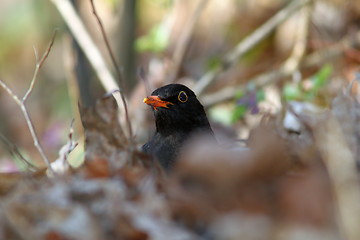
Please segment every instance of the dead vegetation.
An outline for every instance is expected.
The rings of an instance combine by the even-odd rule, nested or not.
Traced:
[[[25,173],[14,178],[7,174],[2,174],[2,187],[12,181],[14,186],[2,191],[0,223],[2,239],[225,239],[331,239],[356,239],[359,235],[357,226],[358,220],[359,184],[356,163],[358,140],[356,131],[344,135],[346,129],[356,129],[359,106],[351,96],[341,94],[335,99],[331,110],[327,110],[320,114],[298,115],[306,129],[299,134],[288,134],[277,122],[275,117],[267,117],[251,134],[247,147],[226,149],[199,140],[190,145],[171,174],[165,175],[149,158],[130,146],[126,139],[117,128],[115,102],[112,97],[101,98],[93,108],[85,110],[82,116],[85,130],[86,142],[85,165],[52,178],[40,173],[38,177]],[[345,105],[351,106],[345,114],[337,114]]]
[[[178,159],[178,163],[171,173],[165,173],[157,163],[140,151],[139,138],[149,129],[144,123],[144,114],[137,116],[136,109],[142,83],[135,90],[131,100],[127,101],[122,87],[117,91],[118,87],[103,59],[94,62],[94,55],[87,54],[103,86],[109,93],[97,100],[93,107],[78,105],[84,132],[84,162],[79,168],[72,168],[66,159],[77,146],[71,125],[68,142],[59,153],[59,158],[51,163],[44,154],[25,104],[36,82],[37,74],[51,49],[53,38],[47,50],[41,59],[37,61],[35,73],[28,91],[21,100],[2,80],[0,84],[20,107],[32,134],[34,143],[43,158],[43,167],[31,166],[24,172],[0,173],[0,239],[46,239],[50,240],[83,239],[175,240],[196,239],[206,240],[211,239],[292,240],[303,239],[316,240],[341,239],[360,240],[360,188],[359,184],[360,138],[360,106],[353,89],[356,79],[345,90],[337,91],[336,96],[327,96],[330,104],[321,101],[321,107],[308,108],[304,102],[298,101],[295,106],[282,100],[280,109],[275,113],[261,112],[261,120],[250,132],[245,145],[235,144],[225,147],[203,139],[196,139],[188,144]],[[287,77],[292,76],[295,83],[296,74],[303,71],[310,76],[314,68],[358,48],[360,42],[358,30],[342,37],[340,41],[332,46],[307,52],[310,13],[313,9],[313,1],[294,1],[280,10],[276,14],[228,52],[216,67],[205,73],[193,85],[205,105],[209,107],[233,98],[240,89],[249,94],[253,90],[246,87],[247,83],[235,80],[220,82],[225,72],[232,69],[244,55],[253,49],[296,11],[305,11],[301,27],[288,57],[275,67],[259,74],[249,73],[249,78],[254,88],[282,85]],[[182,73],[187,45],[206,2],[199,0],[180,42],[175,48],[173,65],[159,71],[166,76],[161,83],[176,80]],[[97,49],[82,31],[83,26],[75,25],[81,29],[70,28],[73,34],[85,52],[89,45]],[[53,1],[69,25],[77,16],[62,9],[69,1]],[[148,75],[140,74],[148,87],[159,84],[154,73],[149,71]],[[106,42],[118,79],[123,79],[108,42]],[[296,128],[290,130],[285,123],[285,114],[290,114]],[[100,19],[96,14],[105,41],[108,41]],[[228,128],[223,127],[217,133],[227,135]],[[234,132],[238,125],[229,129]],[[168,74],[165,69],[175,71]],[[16,146],[10,148],[16,153]],[[127,113],[128,102],[131,107]],[[94,13],[96,9],[91,1]]]

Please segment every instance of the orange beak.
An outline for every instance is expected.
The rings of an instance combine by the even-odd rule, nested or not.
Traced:
[[[147,104],[152,106],[155,110],[159,107],[169,108],[168,107],[168,105],[173,105],[173,103],[166,101],[161,100],[158,96],[149,96],[146,98],[144,98],[143,102]]]

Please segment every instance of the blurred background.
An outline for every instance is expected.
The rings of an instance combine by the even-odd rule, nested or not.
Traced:
[[[233,60],[228,67],[226,60],[229,53],[233,53],[237,45],[282,9],[296,1],[282,0],[99,0],[94,3],[121,69],[125,92],[128,99],[131,122],[139,145],[147,140],[154,126],[150,110],[141,100],[157,87],[173,82],[183,83],[194,89],[205,75],[219,69],[220,73],[210,85],[198,95],[205,107],[219,138],[246,138],[251,128],[258,123],[264,114],[281,112],[286,104],[294,101],[320,107],[327,107],[335,95],[354,79],[359,67],[360,55],[359,46],[360,0],[316,0],[306,7],[293,12],[286,21],[280,24],[256,45],[240,57]],[[1,0],[0,5],[0,78],[19,96],[23,96],[29,87],[35,68],[36,61],[34,49],[41,55],[46,51],[53,32],[57,28],[57,35],[49,56],[40,70],[35,87],[26,104],[41,142],[50,160],[56,160],[59,149],[67,142],[71,120],[75,119],[75,139],[82,142],[82,128],[77,105],[90,106],[106,92],[89,62],[65,23],[64,16],[59,13],[55,0]],[[24,168],[20,161],[14,161],[5,142],[12,142],[25,157],[38,164],[42,164],[20,109],[4,90],[0,88],[0,130],[3,140],[0,144],[0,171],[10,171]],[[115,72],[96,20],[92,12],[90,1],[75,1],[71,1],[90,35],[101,52],[110,70]],[[71,155],[75,164],[80,164],[82,157],[82,143],[75,152]],[[351,91],[357,93],[356,83]]]

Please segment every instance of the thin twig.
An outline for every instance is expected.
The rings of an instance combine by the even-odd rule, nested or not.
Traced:
[[[297,1],[293,1],[287,6],[281,10],[274,16],[261,26],[258,28],[250,35],[244,39],[233,49],[227,54],[225,56],[220,66],[208,72],[202,77],[198,81],[193,90],[198,94],[196,95],[201,95],[208,86],[216,80],[219,74],[236,64],[238,60],[246,53],[252,49],[262,40],[270,34],[276,27],[282,23],[287,19],[296,11],[305,5],[310,3],[312,0],[299,0]]]
[[[52,175],[54,173],[52,168],[50,162],[45,154],[35,130],[34,126],[32,122],[28,111],[25,105],[25,102],[31,93],[36,82],[36,78],[39,70],[49,54],[53,45],[55,39],[56,33],[55,31],[52,38],[46,51],[43,55],[44,56],[40,59],[41,60],[36,62],[36,68],[34,72],[33,78],[29,87],[29,88],[26,93],[22,99],[22,101],[1,79],[0,82],[0,86],[13,98],[16,103],[20,108],[24,116],[26,122],[28,126],[29,130],[34,142],[34,146],[35,146],[44,162],[47,166],[49,170]],[[35,51],[35,56],[37,60],[37,51]]]
[[[116,81],[112,75],[106,64],[104,59],[101,54],[99,50],[90,36],[83,23],[72,4],[69,0],[51,0],[56,7],[60,13],[67,25],[72,34],[92,66],[106,92],[111,92],[117,89],[120,89]],[[122,100],[119,93],[115,92],[113,96],[116,100],[120,111],[125,111],[123,107]]]
[[[202,11],[205,7],[208,1],[209,0],[198,0],[197,7],[196,5],[195,9],[192,14],[189,18],[188,22],[184,25],[184,29],[180,35],[180,39],[179,39],[174,51],[173,57],[172,58],[173,62],[173,66],[170,74],[169,81],[169,82],[173,82],[175,81],[180,69],[180,67],[183,61],[186,51],[187,50],[192,36],[196,25],[196,23],[201,15]]]
[[[47,58],[54,43],[55,37],[56,39],[57,29],[54,32],[48,47],[41,58],[39,62],[38,60],[38,56],[37,52],[35,48],[34,49],[36,60],[36,66],[30,86],[27,91],[23,98],[22,97],[22,101],[24,104],[31,93],[33,89],[36,82],[37,76],[40,69]]]
[[[284,64],[283,69],[284,67],[284,72],[290,75],[291,75],[297,70],[300,63],[305,53],[307,44],[308,32],[309,28],[309,24],[311,16],[312,5],[307,5],[298,13],[302,13],[301,20],[303,20],[296,23],[298,24],[297,29],[295,43],[291,54]]]
[[[65,152],[64,152],[62,157],[61,155],[61,151],[60,149],[60,154],[59,158],[63,160],[64,164],[65,163],[68,161],[68,157],[71,152],[78,146],[78,142],[75,142],[73,139],[74,130],[73,126],[75,121],[75,119],[72,119],[70,126],[68,137],[68,142],[65,146]],[[62,150],[64,150],[63,148]]]
[[[107,48],[108,52],[110,56],[115,69],[116,75],[117,75],[118,81],[121,87],[123,87],[123,82],[122,75],[120,71],[120,68],[117,62],[114,54],[112,50],[111,46],[109,42],[104,28],[101,20],[98,14],[97,13],[96,8],[93,1],[94,0],[90,0],[92,11],[92,12],[96,19],[100,28],[102,36]],[[122,89],[119,90],[122,91]]]
[[[7,146],[7,148],[11,155],[18,157],[18,158],[22,161],[30,168],[34,170],[38,170],[38,167],[36,166],[24,157],[19,150],[18,147],[9,140],[1,133],[0,134],[0,138],[3,143]]]
[[[321,65],[331,60],[340,56],[347,50],[353,47],[357,47],[360,43],[360,31],[353,35],[344,37],[340,42],[334,45],[329,48],[322,49],[315,52],[305,57],[300,63],[298,67],[299,70],[307,69],[308,68]],[[245,82],[250,83],[257,88],[261,88],[270,84],[276,83],[278,81],[283,78],[291,76],[292,72],[288,70],[287,65],[283,64],[279,68],[273,69],[269,71],[256,76]],[[205,107],[209,107],[215,104],[232,99],[239,91],[246,91],[247,84],[238,84],[240,85],[226,87],[216,92],[207,94],[200,98],[202,102]]]
[[[5,83],[1,80],[0,81],[0,86],[2,86],[9,94],[15,101],[20,108],[23,114],[34,142],[34,146],[36,147],[42,158],[44,162],[47,166],[50,172],[53,172],[49,161],[45,154],[41,145],[36,134],[34,127],[28,112],[23,102],[19,100],[19,99]]]
[[[0,81],[0,85],[3,89],[7,91],[7,92],[13,99],[16,103],[16,104],[20,106],[22,103],[22,102],[14,92],[1,80]]]
[[[119,89],[125,113],[126,122],[128,130],[129,138],[130,142],[131,142],[133,138],[131,122],[130,121],[126,99],[123,91],[124,87],[124,80],[122,79],[122,75],[120,69],[120,68],[117,62],[114,54],[112,50],[111,46],[109,42],[104,28],[101,20],[98,14],[97,13],[93,0],[90,0],[92,11],[95,17],[96,18],[101,31],[102,36],[109,54],[113,63],[118,80],[119,83],[121,87]]]
[[[52,161],[52,166],[55,172],[59,174],[65,174],[69,169],[70,165],[68,161],[68,158],[71,152],[78,146],[78,142],[73,141],[73,135],[74,131],[73,126],[75,121],[72,119],[68,136],[68,141],[64,146],[63,145],[59,151],[59,157],[53,163]]]

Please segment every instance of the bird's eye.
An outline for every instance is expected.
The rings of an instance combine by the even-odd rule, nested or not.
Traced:
[[[183,91],[181,91],[178,96],[178,99],[179,101],[184,103],[185,102],[189,99],[188,98],[187,94]]]

